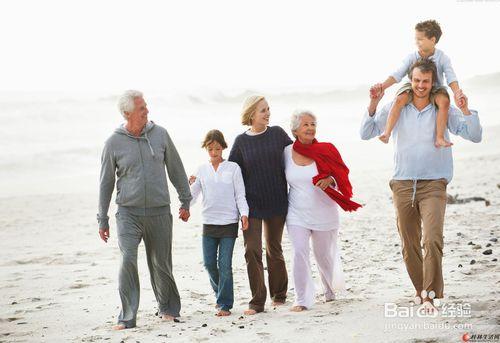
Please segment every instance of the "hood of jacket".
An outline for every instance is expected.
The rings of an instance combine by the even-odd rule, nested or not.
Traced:
[[[148,133],[155,127],[155,123],[152,121],[148,121],[145,126],[141,132],[140,136],[137,137],[131,134],[126,128],[126,124],[125,123],[120,125],[116,130],[115,128],[115,133],[122,134],[135,139],[144,139],[148,143],[151,153],[154,158],[155,154],[150,141],[148,137]]]

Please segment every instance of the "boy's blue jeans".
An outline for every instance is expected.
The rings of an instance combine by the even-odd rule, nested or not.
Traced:
[[[216,296],[216,303],[222,310],[229,311],[233,306],[234,300],[232,266],[232,256],[236,238],[229,237],[217,238],[204,235],[202,239],[204,266],[209,274],[210,282]]]

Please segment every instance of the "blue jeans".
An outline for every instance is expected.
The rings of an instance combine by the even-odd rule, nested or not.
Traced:
[[[216,296],[216,303],[222,310],[229,311],[233,306],[234,300],[232,266],[232,256],[236,238],[229,237],[219,238],[206,236],[202,236],[202,244],[203,250],[204,266],[209,275],[210,282]]]

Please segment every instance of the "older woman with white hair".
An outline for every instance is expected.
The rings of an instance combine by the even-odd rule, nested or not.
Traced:
[[[289,204],[286,224],[294,252],[293,263],[293,276],[295,287],[295,301],[292,311],[299,312],[310,308],[314,305],[315,293],[314,284],[311,273],[309,254],[311,240],[313,250],[323,285],[325,300],[332,301],[335,297],[335,292],[343,289],[345,285],[337,242],[339,227],[339,217],[338,210],[339,206],[348,211],[356,210],[360,205],[350,200],[352,196],[352,189],[348,179],[348,170],[335,147],[330,143],[320,143],[315,139],[317,122],[314,114],[309,111],[298,111],[292,115],[291,124],[291,130],[297,141],[285,148],[284,153],[286,178],[289,185]]]

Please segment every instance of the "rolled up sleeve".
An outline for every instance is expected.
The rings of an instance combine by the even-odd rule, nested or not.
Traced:
[[[392,77],[399,83],[408,73],[409,68],[412,64],[413,58],[413,54],[409,54],[411,55],[406,56],[402,62],[402,63],[399,68],[390,75]]]
[[[453,82],[458,82],[458,80],[454,70],[452,66],[450,58],[446,55],[442,55],[442,62],[443,72],[444,72],[447,84],[449,85]]]
[[[481,142],[482,138],[482,127],[479,119],[478,112],[474,110],[470,110],[471,114],[469,115],[465,115],[457,108],[453,106],[450,106],[448,122],[448,128],[450,132],[472,142],[477,143]]]
[[[362,140],[368,140],[374,137],[381,135],[385,128],[387,118],[391,105],[392,107],[392,102],[385,105],[382,109],[378,111],[372,116],[369,115],[368,111],[365,111],[361,125],[360,130],[360,136]]]

